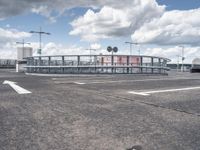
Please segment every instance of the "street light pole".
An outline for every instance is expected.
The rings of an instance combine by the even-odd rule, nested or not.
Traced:
[[[181,71],[184,72],[184,58],[185,60],[184,53],[184,46],[180,45],[179,47],[183,48],[182,49],[182,57],[181,55],[182,59],[182,66]]]
[[[178,55],[177,55],[177,73],[179,70],[179,58],[182,56]]]
[[[85,49],[90,51],[90,65],[92,61],[91,57],[91,53],[92,49],[94,51],[98,50],[96,49],[88,48],[90,49]]]
[[[23,38],[22,42],[16,42],[16,44],[21,44],[22,46],[23,51],[24,50],[24,46],[25,44],[29,44],[30,46],[30,43],[25,43]]]
[[[140,52],[141,48],[139,44],[138,45],[138,51],[139,57],[141,52],[141,50]]]
[[[42,46],[41,45],[42,40],[41,37],[42,32],[41,34],[42,30],[41,32],[41,26],[40,29],[39,36],[40,40],[39,38],[40,47],[40,51]]]
[[[125,42],[125,44],[130,44],[130,55],[132,55],[132,45],[138,45],[138,43],[130,42]]]
[[[41,56],[42,50],[42,45],[41,47],[42,38],[42,34],[50,35],[51,34],[47,32],[43,32],[41,27],[40,26],[40,31],[30,31],[30,33],[34,33],[39,34],[39,52],[38,52]]]

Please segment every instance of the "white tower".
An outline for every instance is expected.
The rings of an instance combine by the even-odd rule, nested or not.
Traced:
[[[26,58],[28,57],[32,57],[33,51],[32,47],[18,47],[17,50],[17,59],[16,68],[16,72],[21,72],[25,71],[26,62]]]

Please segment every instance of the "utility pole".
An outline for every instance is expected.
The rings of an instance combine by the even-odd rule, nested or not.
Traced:
[[[182,66],[181,71],[184,72],[184,59],[185,61],[184,52],[184,46],[180,45],[179,47],[183,48],[182,49],[182,57],[181,55],[182,59]]]
[[[132,55],[132,45],[138,45],[138,43],[130,42],[125,42],[125,44],[130,44],[130,55]]]
[[[16,42],[16,44],[21,44],[22,46],[23,52],[24,50],[24,46],[25,44],[29,44],[30,46],[30,43],[25,43],[23,38],[22,42]]]
[[[40,31],[30,31],[30,33],[34,33],[39,34],[39,47],[38,54],[40,54],[41,56],[42,52],[42,44],[41,46],[42,40],[42,34],[50,35],[51,34],[47,32],[43,32],[41,27],[40,26]]]

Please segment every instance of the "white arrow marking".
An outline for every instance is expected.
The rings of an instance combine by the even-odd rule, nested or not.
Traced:
[[[185,88],[175,89],[159,90],[155,91],[139,92],[131,91],[127,93],[138,95],[147,96],[151,94],[158,93],[174,92],[179,91],[186,91],[191,90],[200,89],[200,87],[189,87]]]
[[[12,81],[5,80],[3,83],[3,84],[7,84],[11,86],[18,94],[28,94],[33,93],[29,91],[17,85],[16,86],[16,82],[12,82]]]

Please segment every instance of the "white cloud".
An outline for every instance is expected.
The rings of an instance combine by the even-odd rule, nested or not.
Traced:
[[[26,32],[22,32],[15,29],[6,29],[0,28],[0,43],[4,42],[13,41],[14,41],[18,39],[26,38],[31,36],[31,34]]]
[[[87,41],[95,41],[98,39],[102,39],[109,38],[115,36],[120,36],[127,35],[129,31],[125,31],[125,28],[129,28],[131,24],[131,22],[127,20],[126,15],[122,12],[124,11],[114,9],[109,7],[103,7],[100,12],[96,13],[95,14],[92,10],[88,10],[86,14],[82,17],[78,18],[78,19],[73,21],[71,24],[73,26],[73,30],[70,33],[70,35],[80,35],[82,39],[86,40]],[[112,31],[111,29],[112,27]]]
[[[100,7],[107,6],[119,9],[127,7],[130,5],[136,5],[140,3],[143,3],[144,5],[153,1],[155,2],[155,0],[124,0],[123,2],[114,0],[76,0],[74,1],[66,0],[22,0],[18,1],[14,0],[0,0],[0,19],[3,19],[12,16],[18,15],[31,10],[31,11],[48,17],[49,19],[49,15],[55,15],[54,17],[58,16],[64,13],[66,11],[65,10],[77,7],[91,7],[95,9],[102,8]],[[156,3],[152,3],[153,6]]]
[[[134,1],[129,1],[129,3],[127,3],[126,7],[122,7],[120,8],[118,7],[114,8],[110,6],[105,6],[101,8],[99,12],[93,12],[95,11],[89,9],[84,15],[75,20],[71,23],[73,30],[68,34],[73,35],[80,35],[83,40],[88,41],[95,41],[101,39],[105,39],[114,37],[129,36],[140,26],[156,17],[160,17],[164,11],[164,6],[159,6],[156,2],[155,0],[150,0],[146,1],[140,0],[136,0]]]
[[[27,38],[31,36],[31,34],[26,32],[15,30],[17,29],[12,29],[8,28],[6,29],[0,28],[0,58],[16,58],[16,50],[17,44],[16,46],[16,41],[19,41],[23,39],[23,38]]]
[[[53,42],[50,42],[46,44],[42,44],[42,55],[66,55],[70,54],[73,55],[87,54],[85,53],[89,54],[85,49],[85,48],[78,46],[75,45],[71,46],[64,46],[61,44],[57,44]],[[3,45],[2,43],[0,46],[0,59],[16,59],[17,57],[17,47],[21,47],[21,45],[16,45],[16,43],[14,42],[8,42]],[[39,45],[40,44],[36,42],[32,42],[31,45],[26,45],[24,46],[29,46],[33,48],[33,55],[36,56],[38,55],[37,52]]]
[[[34,13],[43,15],[44,16],[49,19],[50,22],[55,23],[56,21],[57,16],[53,16],[51,13],[51,9],[50,11],[47,5],[42,5],[38,7],[33,7],[31,11]]]
[[[94,43],[90,45],[91,49],[100,49],[101,48],[101,44],[97,43]]]
[[[163,47],[147,48],[142,50],[144,55],[157,56],[159,56],[168,58],[172,60],[171,63],[177,63],[178,59],[178,55],[180,57],[182,56],[182,48],[178,46],[173,46],[175,47],[169,47],[167,48]],[[185,58],[185,63],[191,63],[193,59],[199,56],[200,56],[200,47],[185,47],[184,50],[184,56],[186,59]],[[179,61],[181,61],[181,57],[180,59],[179,57]]]
[[[87,52],[84,48],[76,45],[69,46],[65,46],[61,44],[59,44],[52,42],[50,42],[46,44],[42,44],[42,55],[76,55],[85,54],[85,52]],[[34,51],[34,55],[38,55],[37,52],[38,47],[38,43],[34,43],[30,45],[32,46]]]
[[[200,41],[200,12],[200,8],[198,9],[183,11],[176,10],[172,11],[169,11],[165,12],[163,16],[160,18],[156,18],[150,22],[145,24],[132,35],[132,40],[141,43],[146,43],[162,45],[177,45],[181,44],[194,45],[199,45]]]
[[[0,43],[0,59],[16,59],[16,53],[17,55],[16,47],[16,43],[14,42],[7,42],[5,43]]]

